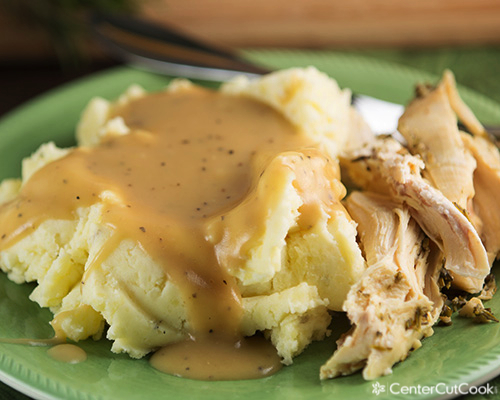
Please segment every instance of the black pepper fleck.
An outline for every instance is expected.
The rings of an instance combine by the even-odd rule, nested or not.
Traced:
[[[138,228],[143,232],[147,232],[146,231],[145,227],[142,226]]]

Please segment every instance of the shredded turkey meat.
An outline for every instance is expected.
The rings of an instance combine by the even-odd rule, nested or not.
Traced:
[[[454,76],[450,71],[445,71],[441,84],[445,87],[451,107],[460,120],[470,133],[461,132],[460,135],[466,149],[475,159],[477,166],[473,175],[474,190],[475,194],[472,200],[472,209],[475,216],[473,220],[489,255],[491,263],[498,257],[500,250],[500,209],[497,202],[500,197],[500,154],[494,139],[490,136],[471,110],[463,101],[458,92]]]
[[[323,379],[350,374],[359,369],[363,368],[363,377],[368,380],[390,373],[394,364],[406,358],[410,350],[421,346],[420,339],[433,333],[432,326],[438,318],[443,302],[437,283],[441,262],[438,258],[431,256],[429,242],[425,240],[425,235],[413,219],[408,207],[383,195],[365,192],[353,192],[347,200],[347,208],[358,225],[361,243],[367,260],[368,268],[360,280],[352,287],[344,304],[344,308],[353,324],[353,329],[338,341],[338,349],[321,369],[319,376]]]
[[[398,128],[404,140],[400,142],[389,136],[380,136],[372,140],[354,138],[351,146],[341,157],[343,179],[354,186],[354,190],[345,201],[347,209],[358,226],[359,242],[368,266],[361,279],[353,285],[343,306],[352,324],[351,330],[339,338],[337,350],[320,370],[321,379],[350,374],[361,369],[364,378],[368,380],[390,373],[394,364],[406,358],[411,350],[420,347],[421,339],[433,333],[432,326],[439,320],[451,324],[451,309],[442,290],[451,284],[453,288],[480,295],[467,300],[462,295],[454,299],[461,299],[466,306],[460,313],[485,321],[498,321],[489,309],[482,306],[481,299],[489,300],[497,288],[490,270],[492,263],[500,255],[500,153],[495,143],[459,95],[453,74],[446,70],[437,87],[417,86],[417,96],[409,105],[400,119]],[[469,132],[459,131],[458,119]]]
[[[391,138],[385,137],[377,139],[374,145],[365,147],[353,153],[350,159],[343,158],[342,162],[351,174],[351,179],[364,189],[386,194],[408,206],[412,215],[427,235],[440,249],[444,255],[446,269],[452,273],[454,286],[471,293],[480,292],[484,279],[490,273],[490,265],[486,251],[477,232],[464,211],[449,200],[437,189],[421,176],[421,171],[425,166],[420,158],[410,154],[397,142]]]
[[[481,136],[472,136],[462,132],[462,138],[467,148],[475,158],[477,162],[477,167],[474,173],[474,183],[475,195],[473,199],[473,210],[481,222],[476,224],[484,244],[490,258],[491,263],[500,253],[500,207],[498,207],[498,202],[500,198],[500,154],[497,148],[487,137]]]
[[[447,89],[450,85],[442,82],[433,90],[420,89],[420,95],[409,104],[399,121],[398,130],[407,141],[409,150],[414,154],[419,154],[425,163],[424,176],[451,201],[466,210],[474,195],[473,174],[476,167],[476,162],[473,156],[466,150],[459,133],[456,116],[449,101]]]

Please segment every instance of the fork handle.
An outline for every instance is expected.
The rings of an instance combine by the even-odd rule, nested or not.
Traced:
[[[224,49],[187,36],[178,32],[171,28],[152,23],[133,16],[122,14],[95,13],[90,16],[90,26],[99,41],[106,47],[115,54],[130,61],[148,66],[154,66],[166,73],[175,74],[174,65],[188,67],[187,71],[199,69],[221,71],[232,71],[233,75],[244,73],[255,75],[261,75],[271,71],[244,60],[228,49]]]

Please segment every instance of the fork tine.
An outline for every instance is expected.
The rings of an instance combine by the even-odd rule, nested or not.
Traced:
[[[356,94],[353,94],[352,101],[353,106],[361,115],[365,120],[375,134],[392,134],[397,132],[397,126],[399,118],[404,111],[404,106],[378,99],[368,96]]]

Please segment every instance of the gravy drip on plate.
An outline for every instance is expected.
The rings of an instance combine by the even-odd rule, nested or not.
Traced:
[[[83,362],[87,359],[87,353],[77,345],[69,343],[65,343],[66,339],[57,322],[57,317],[50,323],[53,325],[55,333],[54,337],[47,339],[17,338],[0,338],[0,343],[5,343],[25,345],[40,347],[43,346],[50,346],[47,353],[50,357],[57,361],[72,364]]]
[[[225,380],[252,379],[256,379],[271,375],[280,370],[282,365],[273,345],[261,336],[246,337],[229,344],[225,341],[215,340],[208,341],[187,340],[174,345],[167,346],[154,353],[150,360],[151,366],[163,372],[182,377],[200,380]]]
[[[67,343],[59,344],[52,347],[47,351],[50,357],[57,361],[58,361],[70,364],[75,364],[83,362],[87,359],[87,353],[81,348],[73,344]]]
[[[96,147],[75,149],[66,156],[41,168],[24,184],[18,197],[0,208],[0,250],[7,248],[32,232],[44,221],[50,219],[74,219],[76,208],[89,206],[100,201],[104,203],[103,222],[113,229],[114,237],[99,255],[99,262],[105,260],[122,239],[129,238],[137,241],[163,267],[168,278],[180,288],[187,309],[189,324],[188,341],[170,347],[195,347],[197,354],[210,354],[212,344],[220,352],[221,347],[235,354],[248,347],[241,337],[240,324],[242,313],[241,298],[234,278],[218,263],[213,245],[207,241],[205,229],[210,220],[221,217],[243,199],[269,160],[280,152],[302,148],[308,144],[285,117],[267,105],[243,96],[234,96],[199,88],[192,88],[180,91],[154,93],[114,109],[114,116],[121,116],[131,131],[128,135],[106,138]],[[258,370],[275,371],[280,361],[275,354],[272,369],[264,366],[262,359],[269,360],[267,350],[256,352],[262,355],[260,361],[254,361]],[[249,378],[247,372],[234,373],[232,379]],[[228,379],[227,374],[211,375],[209,379]],[[234,363],[226,362],[226,368],[233,372]],[[173,360],[172,365],[181,365]]]

